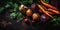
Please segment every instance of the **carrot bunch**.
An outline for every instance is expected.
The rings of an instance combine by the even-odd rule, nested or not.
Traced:
[[[50,17],[49,17],[54,18],[51,14],[54,14],[55,13],[55,14],[60,14],[60,11],[58,11],[58,9],[55,7],[45,2],[44,2],[44,0],[40,0],[43,5],[44,5],[43,7],[40,4],[37,4],[38,7],[40,9],[39,11],[41,12],[41,11]],[[46,7],[48,7],[48,9]],[[44,6],[46,6],[44,7]]]
[[[54,17],[52,16],[46,11],[45,10],[41,5],[37,4],[37,6],[38,6],[41,11],[42,9],[42,13],[43,11],[44,13],[52,18]]]

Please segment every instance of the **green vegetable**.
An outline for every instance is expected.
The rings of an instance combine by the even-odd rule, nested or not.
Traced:
[[[4,7],[0,7],[0,14],[5,8]]]
[[[10,18],[12,19],[16,18],[17,14],[13,12],[13,13],[10,14]]]
[[[19,19],[20,18],[23,16],[21,12],[18,12],[17,14]]]
[[[32,4],[33,2],[33,0],[19,0],[21,1],[17,0],[19,3],[24,4],[28,3]]]
[[[54,26],[60,25],[60,17],[56,16],[54,16],[55,18],[50,22],[52,22]],[[54,24],[54,22],[55,22],[55,23]]]
[[[17,11],[18,9],[18,4],[16,2],[14,5],[14,11]]]
[[[49,0],[43,0],[48,3],[49,3]]]
[[[8,4],[4,6],[6,7],[4,8],[7,8],[11,6]]]
[[[24,21],[22,20],[26,17],[20,12],[19,13],[18,11],[17,16],[20,21]]]

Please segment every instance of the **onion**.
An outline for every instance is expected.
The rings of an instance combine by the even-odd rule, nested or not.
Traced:
[[[39,19],[39,14],[38,13],[34,13],[32,16],[33,20],[35,20]]]
[[[32,14],[31,8],[30,10],[29,8],[26,12],[27,17],[28,16],[31,16]]]
[[[41,14],[40,20],[43,22],[47,21],[48,19],[49,21],[49,17],[47,15],[43,14],[42,16]]]

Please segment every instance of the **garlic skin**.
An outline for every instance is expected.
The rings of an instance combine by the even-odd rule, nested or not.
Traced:
[[[23,12],[24,14],[28,8],[28,7],[22,4],[22,5],[19,6],[19,11]]]
[[[19,10],[21,11],[23,9],[24,5],[22,4],[23,5],[19,6]]]
[[[22,5],[19,6],[19,9],[20,11],[26,8],[28,8],[28,7],[22,4]]]

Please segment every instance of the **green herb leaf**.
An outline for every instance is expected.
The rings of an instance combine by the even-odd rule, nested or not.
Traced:
[[[0,7],[0,14],[5,8],[4,7]]]
[[[10,14],[10,18],[13,19],[18,15],[14,12]]]

